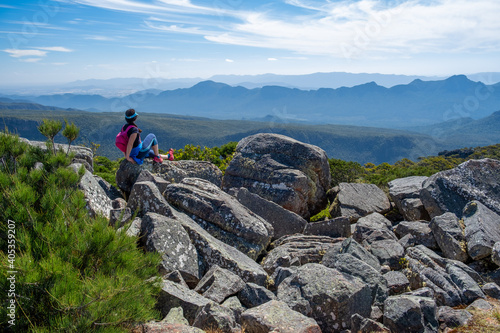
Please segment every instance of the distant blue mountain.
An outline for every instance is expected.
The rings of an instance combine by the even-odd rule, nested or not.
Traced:
[[[78,108],[84,110],[122,112],[129,108],[136,108],[139,112],[164,113],[206,117],[218,119],[255,119],[269,116],[279,118],[283,121],[356,125],[396,128],[430,125],[458,118],[469,117],[476,119],[485,117],[500,109],[500,84],[490,85],[472,81],[462,74],[444,80],[432,81],[424,81],[417,79],[407,84],[386,88],[372,82],[352,87],[330,88],[323,88],[315,90],[303,90],[278,86],[266,86],[259,88],[250,89],[239,86],[235,87],[222,83],[211,81],[203,81],[191,87],[164,91],[160,93],[140,92],[120,98],[107,98],[97,95],[81,95],[69,94],[22,97],[36,103],[64,108]]]

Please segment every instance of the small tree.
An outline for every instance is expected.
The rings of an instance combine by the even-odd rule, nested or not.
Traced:
[[[68,149],[66,155],[67,156],[68,156],[72,142],[78,137],[80,129],[72,122],[70,125],[66,119],[65,122],[65,128],[62,133],[63,136],[67,138],[68,142]]]
[[[39,129],[40,133],[47,137],[50,141],[51,142],[54,154],[55,156],[56,152],[54,138],[59,132],[62,128],[62,124],[60,120],[55,120],[43,119],[41,124],[38,127],[38,131]]]

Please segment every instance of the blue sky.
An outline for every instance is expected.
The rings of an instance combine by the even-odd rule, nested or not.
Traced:
[[[89,0],[6,0],[0,4],[0,67],[2,75],[1,85],[52,83],[94,78],[101,79],[120,77],[164,78],[207,77],[217,74],[303,74],[317,72],[355,72],[431,75],[447,75],[494,71],[500,73],[500,0],[432,0],[426,1],[404,0],[336,0],[326,1],[304,0]]]

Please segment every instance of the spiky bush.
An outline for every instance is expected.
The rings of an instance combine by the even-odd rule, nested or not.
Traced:
[[[126,331],[135,323],[159,318],[154,308],[156,294],[160,291],[155,279],[160,258],[158,254],[144,253],[136,247],[136,239],[112,228],[104,217],[90,218],[86,210],[83,194],[76,187],[84,171],[83,167],[78,174],[68,168],[71,158],[61,151],[55,155],[27,145],[14,136],[0,133],[0,210],[2,214],[0,237],[2,269],[0,279],[0,289],[4,292],[9,290],[8,271],[15,271],[15,297],[2,297],[0,332],[8,328],[7,306],[11,299],[15,299],[16,321],[11,330],[21,332],[49,332],[60,331],[69,332]],[[7,220],[15,222],[15,260],[10,268],[7,249],[10,238],[7,231]],[[34,168],[36,162],[43,162],[43,168]]]

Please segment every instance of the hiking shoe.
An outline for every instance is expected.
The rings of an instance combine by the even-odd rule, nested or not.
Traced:
[[[154,162],[161,163],[163,162],[163,160],[161,156],[155,156],[153,159]]]

